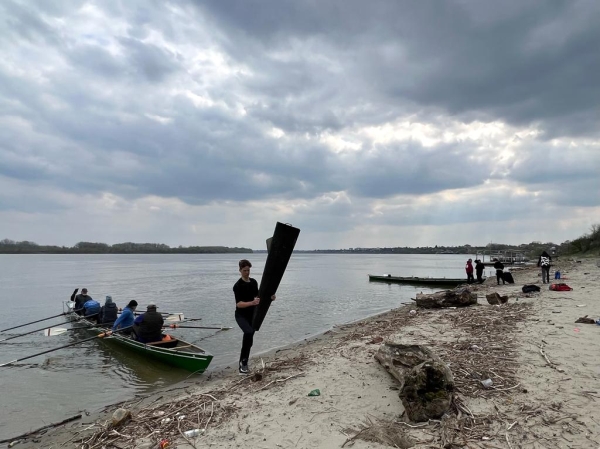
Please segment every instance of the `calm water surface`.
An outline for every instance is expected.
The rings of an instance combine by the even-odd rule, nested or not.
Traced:
[[[241,332],[235,323],[232,287],[239,277],[237,261],[247,256],[253,264],[251,276],[260,281],[267,254],[229,255],[0,255],[0,329],[61,313],[62,305],[76,287],[87,287],[91,296],[103,304],[105,295],[111,295],[119,307],[123,307],[132,299],[137,300],[142,311],[149,302],[158,303],[159,311],[182,312],[188,317],[202,317],[202,325],[233,326],[231,331],[220,332],[192,329],[179,329],[173,334],[202,347],[215,355],[211,369],[236,364],[241,343]],[[294,254],[277,293],[278,299],[272,306],[260,332],[256,334],[252,354],[283,346],[322,332],[337,324],[346,323],[393,308],[410,301],[417,291],[430,291],[425,288],[368,282],[367,273],[409,276],[464,277],[464,266],[468,255],[396,255]],[[56,422],[85,410],[95,412],[112,403],[187,379],[189,373],[146,362],[127,350],[108,347],[97,340],[36,357],[9,367],[0,367],[0,387],[2,394],[0,413],[0,439],[8,438],[49,423]],[[0,364],[5,362],[73,342],[84,337],[73,332],[53,337],[44,337],[42,331],[0,344]],[[0,339],[42,327],[61,324],[65,321],[58,318],[0,334]]]

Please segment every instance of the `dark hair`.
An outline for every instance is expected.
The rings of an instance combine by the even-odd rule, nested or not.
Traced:
[[[252,267],[252,265],[247,259],[243,259],[239,261],[239,269],[241,270],[246,267]]]
[[[131,308],[133,307],[137,307],[138,305],[137,301],[136,300],[132,300],[128,303],[127,307]]]

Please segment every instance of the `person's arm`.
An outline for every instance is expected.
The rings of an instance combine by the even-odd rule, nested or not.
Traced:
[[[126,314],[126,313],[125,309],[121,314],[115,321],[113,325],[112,330],[115,331],[119,326],[122,321],[123,321]]]
[[[143,321],[143,315],[141,315],[137,316],[134,320],[134,324],[141,324]]]
[[[236,303],[236,307],[241,309],[250,307],[258,305],[260,303],[260,299],[257,295],[257,297],[255,297],[253,301],[248,302],[240,301]]]

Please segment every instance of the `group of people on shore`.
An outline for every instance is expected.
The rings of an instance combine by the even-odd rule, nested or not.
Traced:
[[[538,260],[537,266],[541,268],[542,282],[544,283],[550,283],[549,275],[552,259],[550,255],[545,251],[543,251]],[[496,271],[497,284],[499,285],[502,280],[502,284],[506,284],[506,276],[504,270],[505,266],[499,259],[495,258],[493,267]],[[469,284],[475,282],[473,274],[474,270],[472,259],[468,259],[465,268],[467,276],[467,281]],[[475,261],[475,271],[477,275],[477,282],[482,284],[483,280],[482,275],[485,267],[481,260],[477,259]]]
[[[483,283],[483,274],[485,266],[479,259],[475,259],[475,267],[473,267],[473,261],[470,257],[467,262],[465,267],[467,276],[467,281],[469,284],[475,282],[475,277],[474,279],[473,272],[475,271],[477,278],[477,283]]]
[[[126,335],[130,335],[138,341],[145,343],[159,341],[163,339],[162,332],[164,322],[164,318],[157,310],[156,304],[152,303],[147,305],[147,310],[145,313],[136,315],[137,301],[131,300],[126,307],[119,311],[118,306],[113,302],[112,297],[107,295],[103,306],[89,295],[87,288],[83,288],[80,294],[76,295],[74,299],[74,310],[77,314],[106,328],[110,328],[112,332],[121,332]]]

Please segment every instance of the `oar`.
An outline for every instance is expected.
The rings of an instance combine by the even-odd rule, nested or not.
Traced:
[[[44,328],[39,328],[35,330],[24,333],[0,340],[0,343],[3,342],[14,339],[24,336],[32,334],[37,332],[47,330],[45,329],[50,329],[52,328],[42,327]],[[51,335],[59,335],[67,331],[67,329],[64,329],[64,331]],[[93,315],[88,315],[89,318],[98,314],[91,314]],[[87,327],[85,326],[81,327],[79,329]],[[61,328],[55,328],[58,329],[63,329]]]
[[[64,334],[65,332],[77,330],[84,329],[97,326],[101,327],[103,325],[90,324],[90,325],[73,328],[69,329],[57,327],[53,328],[49,328],[39,329],[37,330],[45,330],[44,335],[47,336],[55,336]],[[173,315],[166,318],[166,321],[178,321],[185,322],[194,320],[195,319],[188,320],[184,320],[183,313],[178,315]],[[16,338],[15,336],[11,338]],[[1,342],[5,340],[0,340]]]
[[[93,340],[97,338],[103,338],[108,335],[106,333],[102,333],[95,336],[80,340],[76,342],[65,345],[60,346],[56,348],[48,350],[28,356],[13,360],[9,362],[0,365],[1,368],[8,365],[35,357],[52,352],[65,348],[73,346],[89,341]],[[129,328],[130,327],[123,328],[113,332],[113,333],[120,332]]]
[[[180,312],[158,312],[162,315],[167,315],[171,316],[175,315],[179,315],[183,316],[184,314]],[[138,316],[141,315],[142,315],[146,312],[140,312],[136,311],[135,313],[134,311],[134,315]],[[121,310],[118,312],[121,313]]]
[[[66,315],[69,312],[63,312],[63,313],[49,317],[30,322],[16,326],[13,327],[0,330],[0,332],[4,332],[10,330],[11,330],[40,322]]]
[[[180,328],[201,329],[225,330],[229,330],[233,328],[229,327],[222,327],[202,326],[189,326],[176,324],[172,324],[168,326],[164,326],[162,327],[169,328],[174,328],[172,329]]]

